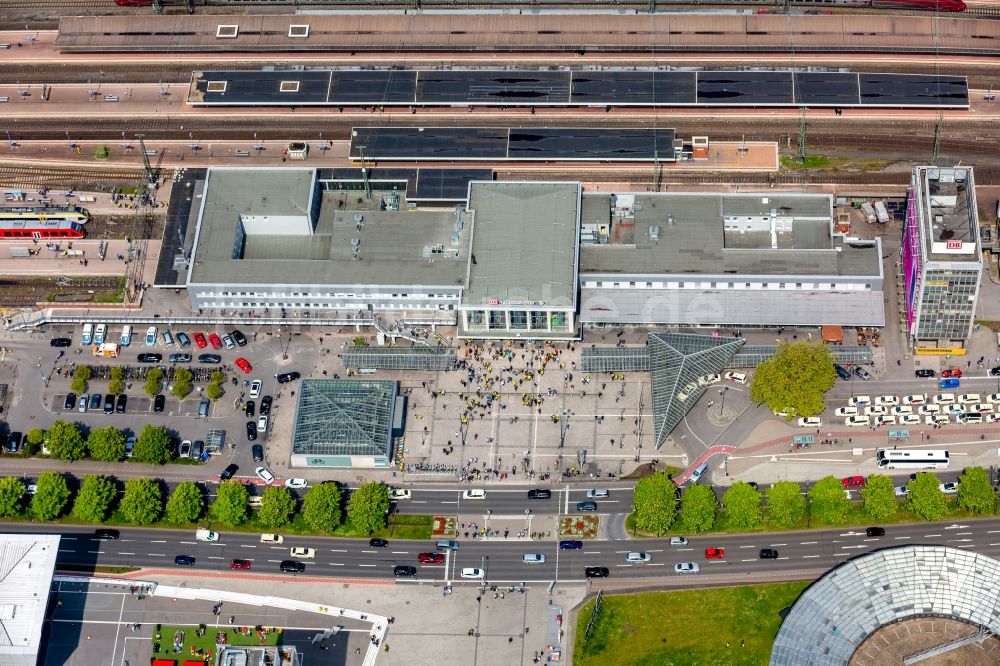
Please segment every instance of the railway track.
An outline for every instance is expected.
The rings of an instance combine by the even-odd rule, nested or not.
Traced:
[[[43,187],[73,189],[88,191],[99,190],[107,190],[115,186],[132,185],[142,176],[141,165],[136,168],[114,167],[37,167],[0,163],[0,187],[18,187],[28,189],[35,189]]]

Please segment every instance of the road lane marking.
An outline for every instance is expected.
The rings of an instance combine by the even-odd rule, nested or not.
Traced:
[[[409,551],[390,551],[392,555],[393,554],[409,554]]]
[[[800,542],[799,545],[813,545],[817,543],[819,543],[815,541],[811,541],[807,542]]]
[[[753,549],[757,547],[754,545],[741,545],[743,546],[739,546],[739,548],[744,549]]]
[[[775,544],[770,544],[772,547],[787,546],[787,543],[777,543]]]
[[[345,566],[344,563],[336,563],[330,562],[332,563],[328,563],[328,565],[333,566]]]
[[[896,536],[898,537],[893,537],[897,540],[905,540],[913,538],[910,536]]]
[[[135,555],[135,553],[133,552],[120,552],[117,554],[122,555]]]
[[[331,549],[330,552],[340,552],[344,553],[349,552],[345,549]]]
[[[76,551],[73,549],[59,549],[58,552],[65,553],[72,553]]]
[[[753,562],[758,561],[755,559],[744,559],[739,561],[743,562]]]
[[[973,534],[973,532],[959,532],[961,533],[956,533],[957,536],[965,536]]]
[[[817,558],[819,557],[819,555],[805,555],[801,557],[804,559],[815,558]]]
[[[167,541],[165,540],[153,540],[149,542],[152,543],[167,543]]]
[[[166,555],[165,554],[153,553],[148,553],[147,556],[156,557],[166,557]]]
[[[943,535],[939,534],[926,534],[925,533],[924,538],[930,538],[934,537],[939,538]]]
[[[362,563],[357,566],[364,567],[374,567],[377,565],[373,564],[366,564]]]

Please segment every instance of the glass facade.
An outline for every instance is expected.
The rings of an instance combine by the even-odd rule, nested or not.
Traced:
[[[347,349],[339,355],[345,367],[355,369],[379,369],[445,371],[451,370],[455,364],[456,353],[454,348],[448,347],[396,347],[356,347]]]
[[[541,337],[553,334],[564,336],[571,336],[575,334],[575,318],[572,312],[557,310],[513,310],[493,309],[487,310],[469,309],[462,311],[462,320],[461,335],[475,337],[479,334],[497,337],[509,334],[514,337]]]
[[[387,380],[333,380],[303,379],[300,385],[296,417],[292,439],[292,454],[309,456],[306,465],[325,465],[320,460],[332,460],[339,456],[371,456],[388,461],[391,451],[391,427],[398,382]]]
[[[980,275],[980,270],[966,270],[945,268],[935,269],[928,266],[923,283],[922,298],[919,305],[919,315],[914,336],[919,339],[955,340],[964,341],[969,334],[974,316]]]

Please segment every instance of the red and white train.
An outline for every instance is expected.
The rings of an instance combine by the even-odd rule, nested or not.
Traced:
[[[83,238],[86,234],[84,226],[89,218],[85,210],[77,208],[54,208],[30,207],[0,207],[0,239],[65,239]]]

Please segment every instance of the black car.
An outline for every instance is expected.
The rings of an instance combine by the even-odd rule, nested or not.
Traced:
[[[778,551],[775,549],[769,548],[765,548],[760,550],[759,555],[760,559],[778,559]]]
[[[253,420],[246,423],[246,429],[247,439],[250,441],[255,441],[257,438],[256,424]]]
[[[609,576],[609,569],[606,567],[585,567],[585,576],[588,578],[604,578]]]
[[[169,355],[168,360],[171,363],[190,363],[192,359],[192,355],[189,353],[173,353]]]
[[[229,464],[220,474],[220,481],[226,481],[232,478],[238,470],[238,465],[234,464]]]
[[[590,512],[597,511],[597,506],[596,502],[590,501],[581,501],[576,504],[576,510],[580,512]]]
[[[127,398],[126,394],[120,394],[117,398],[115,409],[116,413],[125,413],[126,409],[127,402]]]
[[[102,394],[98,393],[91,394],[89,408],[91,410],[97,410],[101,408],[102,404]]]
[[[110,393],[105,395],[104,401],[103,410],[105,414],[110,414],[114,412],[115,400],[115,395]]]
[[[253,418],[255,415],[255,402],[252,400],[248,400],[245,405],[245,416],[248,418]]]
[[[248,341],[245,335],[241,331],[237,330],[233,330],[231,333],[231,336],[238,346],[242,347],[247,345]]]
[[[177,342],[181,348],[186,348],[191,346],[191,340],[189,336],[184,332],[178,332],[176,335]]]
[[[264,460],[263,447],[259,444],[255,444],[252,448],[252,456],[254,462],[261,462]]]
[[[394,576],[399,577],[412,577],[416,575],[417,571],[416,567],[407,565],[398,565],[394,567],[393,572]]]
[[[266,416],[270,415],[271,408],[273,400],[271,396],[267,395],[261,399],[260,409],[259,412],[261,416]]]
[[[100,528],[95,530],[94,535],[94,539],[107,540],[118,540],[120,537],[120,532],[115,529]]]
[[[200,440],[195,440],[192,447],[191,457],[195,459],[201,459],[203,455],[204,451],[204,441]]]
[[[140,363],[158,363],[162,361],[162,354],[158,353],[139,353],[136,360]]]
[[[544,488],[537,488],[535,489],[530,489],[528,492],[528,499],[547,499],[551,497],[551,490]]]
[[[562,550],[578,550],[583,548],[583,542],[579,540],[561,540],[559,543],[559,548]]]
[[[919,378],[931,378],[935,377],[936,373],[933,369],[917,369],[915,372],[915,376]],[[995,375],[1000,375],[1000,372],[994,372],[990,371]],[[1000,368],[996,368],[993,370],[1000,370]]]
[[[64,409],[70,410],[75,408],[77,398],[76,394],[71,392],[66,395],[64,403]]]
[[[280,563],[280,570],[283,572],[299,573],[305,571],[305,565],[301,562],[293,560],[285,560]]]
[[[200,354],[197,359],[198,363],[203,364],[220,364],[222,359],[220,355],[216,354],[207,354]]]
[[[67,347],[71,346],[72,342],[71,338],[54,338],[50,340],[50,347]]]
[[[991,368],[990,373],[993,376],[1000,376],[1000,366],[995,367]]]
[[[851,373],[847,369],[842,366],[838,364],[834,363],[833,366],[837,375],[844,380],[851,380]]]
[[[191,556],[181,555],[177,555],[175,558],[175,565],[180,566],[193,566],[195,563],[195,558]]]
[[[878,527],[870,527],[866,529],[866,536],[871,537],[880,537],[885,535],[885,531],[884,528]]]
[[[382,548],[386,547],[390,544],[386,539],[380,538],[372,538],[369,542],[369,547],[377,547]]]
[[[154,399],[153,404],[153,411],[157,413],[163,412],[165,407],[165,396],[162,394],[157,394]]]
[[[11,432],[8,438],[7,449],[7,453],[17,453],[21,445],[22,437],[22,433],[15,431],[16,432]]]
[[[287,383],[298,379],[302,376],[297,372],[289,372],[287,373],[282,373],[275,376],[278,383]]]

